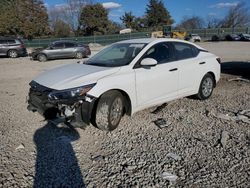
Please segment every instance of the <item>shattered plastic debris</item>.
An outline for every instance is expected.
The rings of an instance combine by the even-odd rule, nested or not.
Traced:
[[[228,132],[226,131],[222,131],[221,136],[220,142],[223,148],[224,147],[227,145],[227,142],[230,137]]]
[[[150,113],[157,114],[163,110],[167,105],[167,103],[163,103],[163,104],[159,106],[153,111]]]
[[[176,181],[178,177],[174,174],[172,174],[168,172],[163,172],[162,177],[163,179],[167,179],[171,184],[174,184]]]
[[[227,114],[223,114],[219,113],[214,116],[217,117],[217,118],[229,121],[240,121],[250,124],[250,110],[240,110],[242,111],[238,111],[235,115],[236,116],[231,116]]]
[[[181,160],[181,157],[178,155],[174,153],[169,153],[168,152],[167,157],[169,157],[177,161]]]
[[[250,80],[239,77],[235,78],[233,78],[228,80],[229,82],[234,81],[241,81],[245,82],[250,83]]]
[[[25,148],[24,144],[20,144],[16,149],[16,150],[23,149]]]
[[[155,124],[157,126],[161,129],[166,127],[170,125],[171,124],[167,124],[166,120],[163,118],[158,118],[157,120],[153,121]]]

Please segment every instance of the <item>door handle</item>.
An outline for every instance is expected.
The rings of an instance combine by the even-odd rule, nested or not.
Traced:
[[[205,62],[200,62],[199,64],[201,65],[207,63]]]
[[[176,68],[171,69],[169,71],[171,72],[179,70]]]

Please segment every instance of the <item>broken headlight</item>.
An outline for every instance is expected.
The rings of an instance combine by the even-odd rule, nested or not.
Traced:
[[[80,87],[64,90],[58,91],[54,91],[50,93],[49,94],[48,96],[49,100],[63,100],[73,98],[77,98],[82,97],[96,85],[97,84],[91,84],[87,85]]]

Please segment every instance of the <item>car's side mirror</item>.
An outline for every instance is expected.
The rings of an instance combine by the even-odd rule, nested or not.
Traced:
[[[157,65],[157,61],[155,59],[151,58],[146,58],[142,60],[140,64],[143,66],[156,66]]]

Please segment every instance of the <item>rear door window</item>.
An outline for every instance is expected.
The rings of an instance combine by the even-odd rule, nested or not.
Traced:
[[[197,56],[199,52],[197,48],[191,45],[185,43],[177,42],[172,43],[174,44],[175,53],[176,57],[177,60],[181,60],[191,58],[193,58]]]
[[[75,44],[70,42],[66,42],[65,44],[65,48],[74,48],[76,45]]]
[[[60,49],[64,48],[64,43],[60,42],[61,43],[56,43],[52,46],[56,49]]]

